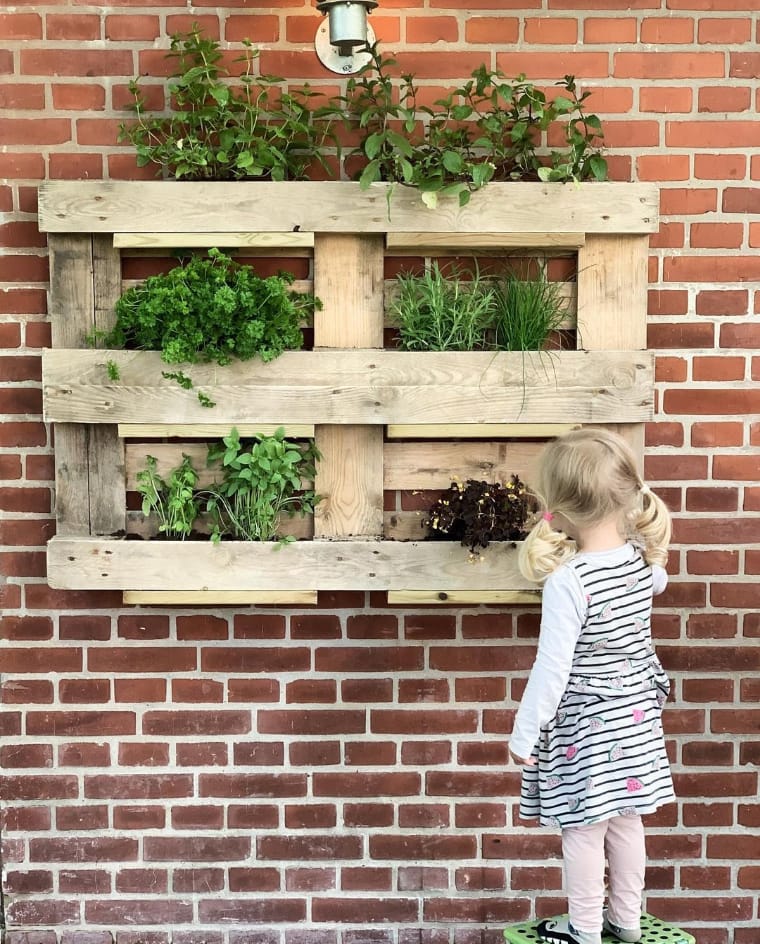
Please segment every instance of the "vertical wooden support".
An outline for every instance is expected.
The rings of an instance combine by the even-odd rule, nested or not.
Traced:
[[[56,498],[57,533],[63,535],[109,534],[125,528],[124,489],[124,460],[123,445],[118,439],[116,426],[84,426],[76,424],[57,424],[55,432]],[[113,305],[120,290],[120,277],[114,279],[114,272],[118,272],[118,260],[111,259],[103,274],[95,275],[96,255],[100,260],[105,254],[103,237],[96,237],[96,254],[93,253],[93,237],[88,234],[52,234],[48,236],[50,276],[50,314],[53,347],[85,348],[87,337],[96,326],[105,329],[111,325],[104,320],[106,309],[113,313]],[[103,312],[99,326],[95,316],[98,309]]]
[[[320,348],[382,348],[384,320],[383,289],[384,240],[382,235],[350,235],[316,234],[314,253],[314,291],[324,307],[315,315],[314,344]],[[343,538],[368,539],[381,537],[383,524],[383,428],[379,426],[318,425],[315,430],[316,444],[323,456],[317,467],[316,491],[325,497],[315,511],[315,538]]]
[[[648,235],[588,235],[578,254],[578,346],[588,350],[645,350],[647,346],[647,300],[649,239]],[[644,450],[644,424],[622,424],[613,427],[627,439],[642,466]]]
[[[93,308],[92,243],[90,235],[50,234],[48,236],[50,280],[50,295],[49,308],[51,323],[52,346],[63,348],[84,347],[86,334],[91,330]],[[89,428],[78,424],[60,423],[55,428],[56,503],[57,533],[61,535],[90,535],[89,484]]]
[[[125,494],[126,490],[124,441],[119,437],[117,424],[100,425],[91,426],[89,462],[90,498],[90,527],[93,534],[111,534],[126,529]],[[121,262],[119,250],[114,248],[111,234],[93,234],[92,239],[93,265],[93,326],[100,331],[111,330],[115,321],[114,306],[121,293]]]

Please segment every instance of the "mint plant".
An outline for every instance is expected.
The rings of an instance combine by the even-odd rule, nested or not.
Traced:
[[[167,115],[150,116],[137,78],[129,84],[135,120],[120,125],[120,140],[130,142],[136,149],[138,166],[157,165],[157,172],[173,178],[187,180],[229,180],[255,178],[277,180],[302,179],[314,163],[331,172],[323,151],[333,143],[331,128],[332,106],[315,107],[314,101],[320,96],[307,85],[290,93],[282,88],[285,80],[277,76],[252,74],[259,51],[245,40],[243,56],[236,60],[244,63],[239,90],[225,81],[229,71],[221,64],[222,54],[218,40],[203,37],[197,23],[190,32],[173,34],[168,58],[177,62],[168,85],[172,111]]]
[[[313,479],[320,454],[312,442],[304,446],[285,439],[284,430],[281,426],[271,435],[258,435],[250,445],[242,442],[236,427],[220,443],[209,446],[208,464],[221,464],[222,480],[204,493],[207,511],[212,515],[212,540],[217,541],[225,534],[241,540],[291,542],[293,537],[279,537],[278,532],[283,515],[291,517],[313,512],[319,498],[312,489],[302,489],[302,479]]]

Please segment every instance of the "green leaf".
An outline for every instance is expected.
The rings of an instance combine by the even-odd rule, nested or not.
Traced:
[[[438,205],[438,191],[423,191],[421,194],[421,199],[424,205],[430,209],[436,209]]]
[[[607,163],[605,159],[596,153],[589,160],[589,165],[595,179],[599,181],[604,181],[607,179],[608,169]]]
[[[458,152],[452,151],[445,151],[442,157],[442,161],[445,168],[452,174],[459,174],[462,170],[464,166],[464,161],[462,157]]]

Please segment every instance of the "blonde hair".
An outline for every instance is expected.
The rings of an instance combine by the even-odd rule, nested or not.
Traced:
[[[671,532],[670,515],[663,501],[644,484],[637,469],[634,455],[629,445],[622,437],[605,429],[589,427],[573,431],[549,443],[543,451],[531,489],[540,506],[539,517],[520,549],[519,566],[524,576],[533,581],[541,582],[578,551],[575,541],[550,526],[550,518],[559,514],[572,525],[583,528],[617,515],[621,532],[641,546],[646,563],[665,565]]]

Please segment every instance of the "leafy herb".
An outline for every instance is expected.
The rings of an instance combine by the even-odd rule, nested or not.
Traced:
[[[397,276],[398,289],[390,305],[392,317],[399,327],[399,345],[406,350],[498,350],[523,351],[543,349],[551,335],[562,327],[567,311],[561,283],[549,281],[543,266],[535,279],[522,279],[509,270],[504,275],[482,276],[477,266],[468,274],[456,268],[446,275],[435,261],[430,268],[420,273],[402,273]]]
[[[287,349],[298,349],[304,344],[300,326],[306,315],[320,305],[312,295],[289,290],[294,278],[289,272],[261,279],[250,266],[238,264],[218,249],[210,249],[207,258],[197,254],[167,273],[150,277],[142,284],[129,289],[116,303],[116,326],[103,339],[107,346],[118,348],[160,350],[166,363],[230,362],[232,358],[247,359],[258,355],[265,361],[271,360]],[[193,382],[179,371],[173,378],[185,386]]]
[[[233,428],[221,443],[210,446],[208,452],[208,464],[221,462],[222,482],[212,487],[208,493],[206,508],[211,514],[213,523],[212,540],[218,541],[222,535],[230,535],[241,540],[270,541],[277,537],[282,516],[306,515],[314,510],[319,498],[312,489],[303,489],[302,479],[313,479],[320,454],[312,442],[303,447],[286,439],[281,426],[270,436],[258,435],[250,446],[242,443],[237,429]],[[280,538],[281,543],[288,543],[293,538]]]
[[[188,34],[174,33],[167,58],[177,61],[168,86],[173,111],[167,116],[147,116],[146,103],[136,78],[129,85],[136,121],[120,126],[120,141],[128,141],[136,147],[138,167],[152,163],[172,178],[191,180],[218,180],[260,178],[276,180],[303,179],[311,165],[317,164],[330,173],[322,148],[334,140],[329,128],[334,106],[314,107],[314,99],[320,96],[306,84],[302,90],[284,92],[282,78],[269,75],[253,76],[254,64],[260,53],[244,40],[244,53],[237,61],[244,63],[240,91],[223,81],[229,72],[221,64],[222,54],[218,40],[203,38],[197,22]]]
[[[195,490],[199,478],[188,455],[183,454],[183,460],[180,466],[171,471],[168,483],[157,473],[157,459],[152,456],[146,456],[146,467],[137,474],[137,490],[142,496],[142,511],[144,515],[155,514],[159,523],[159,532],[164,533],[168,538],[183,540],[191,534],[193,525],[199,514],[200,506]]]
[[[109,380],[116,382],[120,380],[121,377],[119,365],[112,359],[106,360],[106,368]]]
[[[528,497],[524,485],[517,475],[513,475],[505,485],[470,479],[466,483],[452,482],[450,486],[431,507],[423,523],[431,529],[430,537],[435,539],[459,541],[474,554],[487,547],[491,541],[518,541],[525,536],[527,518],[530,510]]]
[[[556,83],[561,92],[551,100],[522,75],[509,82],[500,71],[490,71],[483,66],[473,72],[470,80],[430,106],[420,104],[413,74],[404,74],[396,81],[392,75],[397,60],[381,55],[375,45],[370,47],[371,59],[347,84],[346,95],[341,99],[348,121],[358,129],[361,141],[353,153],[366,161],[358,179],[363,189],[379,179],[417,187],[428,207],[436,207],[439,196],[453,196],[464,206],[472,193],[493,180],[535,180],[556,181],[606,179],[607,165],[598,148],[603,136],[599,117],[583,112],[589,92],[579,95],[573,75]],[[545,143],[550,126],[561,125],[566,148],[550,150]]]
[[[208,395],[201,391],[197,391],[197,397],[199,402],[202,407],[207,408],[212,408],[216,406],[216,402],[211,399]]]
[[[421,274],[398,274],[397,279],[399,290],[391,305],[391,310],[399,325],[400,346],[406,350],[427,350],[431,351],[483,349],[486,345],[486,333],[491,324],[495,294],[480,276],[476,268],[470,281],[465,281],[456,269],[452,277],[445,276],[436,262]]]

